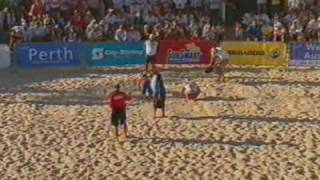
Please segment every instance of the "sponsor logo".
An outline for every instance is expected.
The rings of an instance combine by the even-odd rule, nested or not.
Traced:
[[[245,56],[264,56],[268,55],[273,59],[278,59],[281,55],[281,50],[278,48],[271,50],[271,52],[269,53],[265,51],[261,50],[227,50],[227,51],[230,55]]]
[[[102,60],[108,57],[109,56],[143,56],[144,52],[143,50],[127,50],[121,49],[117,50],[113,50],[102,48],[93,48],[91,52],[91,59],[94,60]]]
[[[281,50],[279,48],[275,48],[277,49],[272,50],[270,54],[271,58],[274,59],[278,59],[281,55]]]
[[[66,47],[61,47],[63,48],[59,48],[52,50],[45,50],[47,51],[37,49],[35,48],[29,48],[28,51],[28,60],[31,62],[35,63],[54,62],[61,62],[74,60],[75,57],[73,51],[70,49]]]
[[[169,49],[167,55],[168,53],[168,57],[167,58],[169,62],[173,62],[177,63],[181,62],[182,63],[188,62],[195,63],[200,62],[202,54],[200,47],[196,46],[194,43],[191,43],[187,44],[185,49],[179,50],[175,50]]]
[[[248,50],[227,50],[227,52],[231,55],[235,55],[250,56],[264,56],[265,54],[265,52],[264,51]]]

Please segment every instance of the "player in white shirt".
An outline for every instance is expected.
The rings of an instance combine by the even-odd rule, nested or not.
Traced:
[[[145,41],[145,47],[146,57],[147,55],[146,59],[146,63],[145,67],[146,73],[148,70],[149,64],[154,65],[155,61],[155,57],[157,53],[159,44],[155,38],[155,35],[154,34],[150,34],[149,37],[149,39]]]
[[[182,89],[182,94],[185,96],[186,100],[194,100],[198,97],[201,92],[200,87],[195,83],[188,79],[186,79],[184,86]]]

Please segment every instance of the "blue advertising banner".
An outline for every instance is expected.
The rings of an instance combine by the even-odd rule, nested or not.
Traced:
[[[293,44],[291,50],[291,58],[290,65],[297,66],[320,66],[320,43],[296,43],[297,44]]]
[[[131,66],[140,65],[144,64],[145,60],[144,45],[143,43],[104,43],[102,44],[97,44],[89,45],[89,46],[86,51],[87,51],[87,65],[97,67],[111,66],[118,67],[126,67]]]
[[[58,67],[72,67],[81,66],[81,62],[83,45],[79,44],[71,43],[72,44],[66,43],[41,43],[39,44],[22,44],[17,46],[15,54],[17,62],[19,67],[28,68],[37,68]]]

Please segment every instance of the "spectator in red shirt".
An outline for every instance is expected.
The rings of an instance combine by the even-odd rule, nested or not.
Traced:
[[[35,0],[31,7],[30,11],[28,15],[31,17],[36,17],[41,16],[43,12],[42,5],[40,0]]]
[[[132,98],[125,93],[121,91],[120,90],[120,86],[118,83],[115,87],[116,90],[109,96],[110,98],[110,106],[112,110],[111,117],[111,122],[114,127],[115,125],[115,135],[117,139],[117,141],[119,141],[119,137],[118,126],[120,125],[124,125],[124,131],[126,139],[128,136],[127,120],[126,113],[127,100],[128,101],[132,100],[130,99]]]
[[[85,27],[85,23],[83,18],[79,12],[78,11],[74,11],[74,15],[71,19],[71,26],[72,24],[75,28],[76,26],[77,31],[83,31],[83,30]]]

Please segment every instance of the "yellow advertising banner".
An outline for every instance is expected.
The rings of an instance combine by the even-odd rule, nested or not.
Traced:
[[[272,66],[276,67],[283,66],[288,66],[288,59],[287,46],[285,43],[271,42],[241,42],[231,41],[229,42],[225,42],[221,45],[230,55],[230,63],[236,65],[245,65],[268,66]]]

